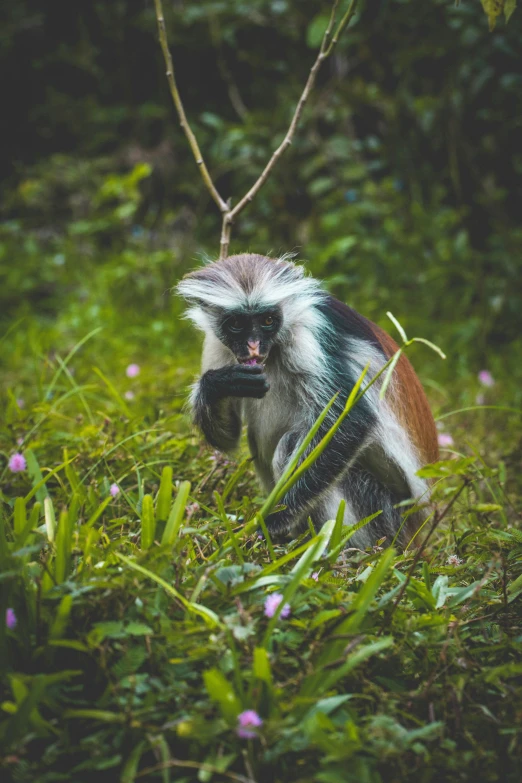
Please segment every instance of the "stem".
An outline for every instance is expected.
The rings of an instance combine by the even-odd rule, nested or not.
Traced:
[[[423,542],[417,550],[413,561],[406,578],[401,587],[392,607],[388,620],[391,618],[402,598],[411,579],[416,566],[429,540],[437,527],[443,519],[446,516],[469,483],[469,479],[464,479],[463,483],[446,506],[441,513],[436,513],[432,524]]]
[[[355,12],[358,0],[352,0],[347,13],[340,23],[332,40],[328,43],[332,32],[339,0],[334,0],[329,22],[323,37],[320,49],[316,59],[311,69],[306,83],[298,102],[288,130],[281,144],[277,147],[265,168],[255,183],[247,193],[230,212],[230,218],[232,222],[242,210],[251,202],[268,178],[277,162],[286,150],[290,146],[303,110],[315,83],[316,77],[323,61],[329,57],[342,31],[346,26]]]
[[[314,86],[317,74],[324,60],[331,55],[342,33],[351,20],[357,8],[358,0],[351,0],[348,10],[342,18],[332,37],[339,0],[333,0],[329,22],[323,37],[318,55],[311,69],[306,83],[298,102],[287,132],[282,142],[273,153],[265,168],[254,184],[242,199],[231,210],[230,203],[223,200],[216,188],[205,164],[195,136],[188,122],[176,83],[172,58],[169,50],[161,0],[154,0],[160,41],[167,70],[166,74],[172,98],[179,116],[181,126],[187,138],[205,185],[222,214],[222,224],[219,259],[222,260],[228,256],[232,226],[236,217],[251,202],[268,178],[280,157],[291,144],[305,105]]]
[[[229,209],[226,203],[222,198],[214,185],[205,163],[196,138],[188,122],[176,83],[173,63],[168,44],[162,4],[161,0],[154,0],[160,42],[167,70],[166,74],[172,98],[179,116],[181,126],[186,136],[204,182],[213,199],[222,213],[226,213]]]

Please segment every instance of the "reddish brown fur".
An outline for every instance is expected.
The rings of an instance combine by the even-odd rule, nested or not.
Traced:
[[[397,386],[397,391],[392,400],[393,407],[402,424],[408,432],[424,464],[439,460],[439,451],[436,426],[423,388],[411,364],[403,353],[394,371],[394,375]],[[373,323],[372,328],[375,335],[388,359],[398,350],[398,346],[395,342],[386,332]]]

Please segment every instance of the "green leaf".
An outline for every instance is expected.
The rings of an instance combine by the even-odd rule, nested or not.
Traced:
[[[148,494],[143,497],[141,513],[141,549],[146,550],[152,546],[154,542],[156,523],[154,512],[154,508],[152,496]]]
[[[26,449],[24,453],[26,459],[28,471],[33,481],[33,489],[26,498],[26,503],[34,493],[38,499],[42,504],[48,495],[49,494],[36,457],[31,449]]]
[[[61,639],[65,631],[71,611],[73,602],[73,596],[69,594],[62,598],[57,608],[54,620],[49,632],[49,638],[53,640]]]
[[[20,536],[20,535],[24,530],[27,522],[26,513],[26,506],[25,499],[21,497],[17,497],[15,501],[14,510],[14,532],[16,537]]]
[[[179,486],[177,494],[169,515],[163,534],[161,544],[166,545],[173,546],[176,541],[185,512],[187,502],[191,487],[190,481],[182,481]]]
[[[492,31],[494,30],[496,23],[496,19],[503,11],[504,4],[504,0],[481,0],[485,12],[488,18],[489,30]]]
[[[505,0],[504,7],[504,14],[506,22],[507,23],[516,9],[517,5],[517,0]]]
[[[522,593],[522,574],[520,574],[514,581],[509,584],[507,590],[509,595],[508,602],[510,603]]]
[[[391,312],[387,311],[386,315],[392,322],[395,326],[405,344],[408,340],[408,339],[405,331],[397,319],[393,315]]]
[[[444,461],[439,461],[428,465],[418,470],[417,475],[424,478],[439,478],[457,475],[464,475],[469,473],[471,467],[477,461],[475,457],[458,459],[452,459]]]
[[[330,545],[332,550],[336,550],[339,546],[341,542],[342,530],[343,526],[346,503],[345,499],[341,499],[337,512],[335,525],[332,534]]]
[[[172,485],[173,469],[169,466],[165,466],[163,469],[156,504],[156,518],[159,520],[164,521],[168,518],[172,500]]]
[[[46,529],[47,537],[50,542],[54,542],[56,531],[56,520],[54,508],[51,498],[47,495],[44,500],[44,509],[45,525]]]
[[[130,622],[124,629],[125,634],[131,636],[142,636],[149,635],[153,634],[153,629],[149,626],[143,623],[137,622]]]
[[[165,589],[166,592],[180,601],[187,611],[199,615],[210,625],[221,625],[219,618],[216,613],[204,606],[189,601],[171,585],[162,578],[148,569],[136,563],[118,552],[114,552],[114,556],[123,562],[129,567],[154,581]]]
[[[308,47],[315,49],[319,47],[321,43],[329,22],[329,15],[325,14],[319,14],[309,23],[306,36],[306,39]]]
[[[346,676],[362,663],[374,655],[392,646],[394,642],[393,637],[389,636],[358,649],[354,652],[350,654],[346,661],[338,667],[327,672],[323,671],[316,673],[305,679],[299,695],[302,698],[311,696],[316,697],[329,690],[341,679]],[[342,643],[344,648],[345,642]]]
[[[145,740],[142,740],[135,745],[123,767],[120,777],[120,783],[134,783],[137,775],[140,760],[145,748],[146,744]]]
[[[55,580],[57,584],[61,584],[65,579],[68,574],[70,566],[72,545],[72,528],[67,511],[63,511],[60,516],[56,537],[56,549],[54,573]]]
[[[272,681],[271,669],[268,654],[265,648],[259,647],[254,648],[253,667],[253,673],[255,677],[265,682],[269,685],[271,685]]]
[[[502,511],[503,509],[502,505],[491,503],[480,503],[471,506],[469,510],[484,513],[489,513],[497,511]]]
[[[203,677],[206,689],[210,697],[219,704],[220,708],[225,719],[230,723],[235,723],[237,717],[241,711],[241,704],[232,686],[225,677],[219,670],[214,668],[204,672]]]

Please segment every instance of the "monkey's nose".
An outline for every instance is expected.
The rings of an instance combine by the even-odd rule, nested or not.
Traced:
[[[249,340],[248,339],[247,344],[249,351],[249,356],[252,357],[257,357],[260,355],[259,352],[260,342],[259,340],[253,341],[255,340]]]

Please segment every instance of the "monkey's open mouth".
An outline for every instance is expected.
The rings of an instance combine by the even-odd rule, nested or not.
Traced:
[[[264,357],[251,357],[253,358],[241,359],[238,360],[240,364],[251,366],[263,365],[264,361]]]

